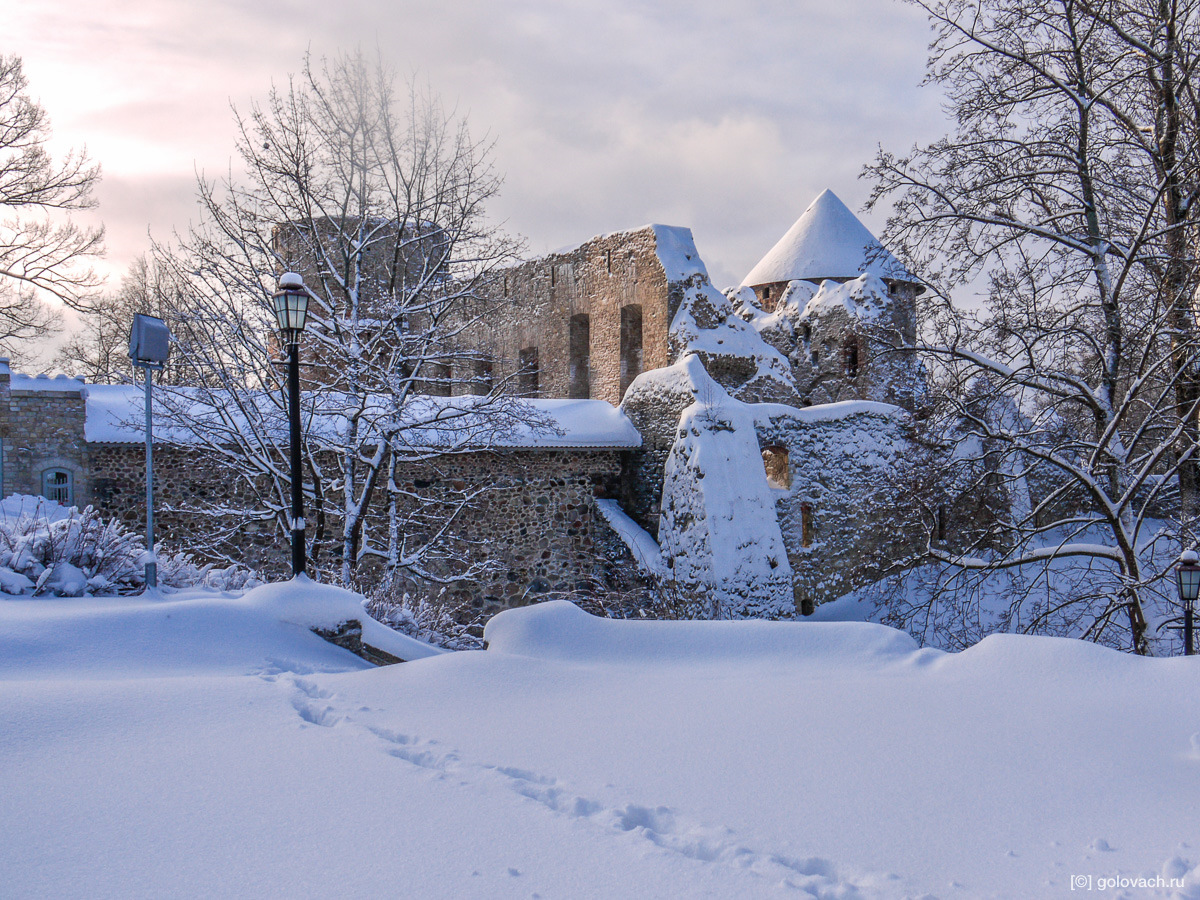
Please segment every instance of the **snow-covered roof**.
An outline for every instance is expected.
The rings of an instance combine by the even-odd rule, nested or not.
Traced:
[[[18,374],[12,374],[10,384],[10,391],[38,392],[69,393],[78,393],[86,387],[82,378],[63,375],[51,376],[44,374],[33,376]]]
[[[832,191],[826,190],[815,199],[781,239],[751,270],[742,281],[743,285],[752,286],[797,280],[852,279],[868,272],[886,279],[915,282],[916,280],[893,255],[884,248],[851,211]]]
[[[404,435],[411,446],[435,447],[462,443],[464,433],[471,432],[486,436],[487,446],[508,449],[536,449],[635,448],[641,446],[641,436],[625,414],[603,400],[546,399],[519,401],[529,405],[532,420],[540,420],[541,426],[530,424],[488,429],[470,421],[471,408],[480,398],[466,397],[441,398],[421,397],[410,404],[414,412],[414,427]],[[86,385],[84,394],[86,407],[85,440],[94,443],[139,443],[144,441],[144,395],[142,387],[129,385]],[[194,443],[197,439],[190,433],[155,423],[155,439],[176,443]],[[310,423],[313,430],[328,435],[338,431],[337,402],[328,403],[331,412],[318,416],[319,421]],[[198,406],[198,417],[205,413]]]

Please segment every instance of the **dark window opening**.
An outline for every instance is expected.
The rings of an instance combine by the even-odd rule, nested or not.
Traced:
[[[509,281],[506,275],[503,279],[503,296],[507,298],[509,295]]]
[[[606,262],[606,272],[611,275],[612,269],[612,253],[611,248],[605,252]]]
[[[788,451],[786,447],[776,445],[763,448],[762,457],[768,485],[773,488],[786,490],[791,488],[791,477],[788,459]]]
[[[479,358],[474,361],[474,367],[472,383],[472,393],[479,395],[486,395],[492,391],[494,384],[492,359]]]
[[[538,347],[529,347],[519,351],[519,373],[518,382],[520,395],[530,397],[537,396],[539,389],[539,372]]]
[[[620,393],[622,398],[631,383],[643,371],[643,343],[642,310],[641,305],[629,305],[621,308],[620,348]]]
[[[848,377],[856,377],[859,373],[859,348],[857,338],[849,338],[844,345],[844,352],[846,373]]]
[[[810,353],[810,361],[812,366],[816,367],[819,362],[819,355],[817,350],[813,349]]]
[[[551,287],[555,287],[557,280],[557,274],[556,267],[552,265],[550,268],[550,281]]]
[[[813,544],[814,535],[813,508],[811,504],[806,502],[801,504],[801,547],[808,548]]]
[[[427,376],[425,380],[425,391],[429,396],[451,397],[452,374],[450,364],[437,362],[439,363],[430,363],[426,366]]]
[[[806,324],[803,326],[802,333],[803,339],[805,343],[811,342],[812,332],[811,325]]]
[[[585,399],[590,397],[590,322],[588,314],[576,314],[569,320],[569,383],[568,396],[573,399]]]
[[[936,540],[945,542],[947,529],[946,514],[946,510],[944,506],[938,506],[936,513]]]

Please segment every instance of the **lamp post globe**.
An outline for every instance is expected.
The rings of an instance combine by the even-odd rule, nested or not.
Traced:
[[[306,323],[309,293],[299,273],[287,272],[280,277],[277,290],[272,296],[275,315],[281,336],[288,349],[288,378],[291,490],[291,514],[289,524],[292,547],[292,569],[294,577],[306,573],[305,525],[303,499],[300,418],[299,343]]]

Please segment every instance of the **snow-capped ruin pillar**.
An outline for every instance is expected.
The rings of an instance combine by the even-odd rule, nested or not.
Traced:
[[[777,518],[774,498],[762,471],[763,464],[752,411],[711,380],[694,356],[681,362],[695,388],[695,402],[682,412],[675,439],[665,463],[658,539],[667,573],[665,588],[669,600],[679,606],[682,614],[707,618],[789,618],[794,612],[792,571]]]

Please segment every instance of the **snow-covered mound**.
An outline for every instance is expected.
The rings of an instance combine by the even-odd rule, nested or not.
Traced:
[[[208,673],[244,674],[292,660],[307,668],[331,671],[366,668],[369,664],[315,635],[311,628],[333,629],[349,619],[363,624],[363,642],[402,659],[419,659],[444,652],[396,632],[369,618],[363,609],[360,595],[304,579],[261,586],[239,596],[203,590],[182,591],[164,598],[155,595],[123,598],[0,599],[0,630],[5,642],[0,657],[0,679],[63,678],[120,678]]]
[[[5,896],[72,898],[407,896],[436,898],[651,897],[1061,900],[1075,889],[1128,899],[1200,899],[1200,712],[1200,659],[1144,659],[1069,640],[998,636],[958,655],[915,649],[907,637],[878,625],[785,623],[609,622],[559,602],[503,613],[488,628],[490,648],[375,669],[307,632],[314,618],[330,623],[353,608],[353,596],[295,582],[209,603],[66,600],[0,602],[0,852]],[[56,639],[71,648],[47,663]]]
[[[921,651],[911,637],[897,630],[869,623],[831,623],[744,621],[659,621],[603,619],[589,615],[564,599],[501,613],[489,621],[485,633],[489,651],[557,660],[619,663],[630,665],[651,665],[667,662],[691,665],[704,669],[731,662],[740,664],[758,662],[773,666],[798,665],[815,668],[836,665],[860,666],[898,661],[915,656],[923,660],[940,654],[936,651]]]

